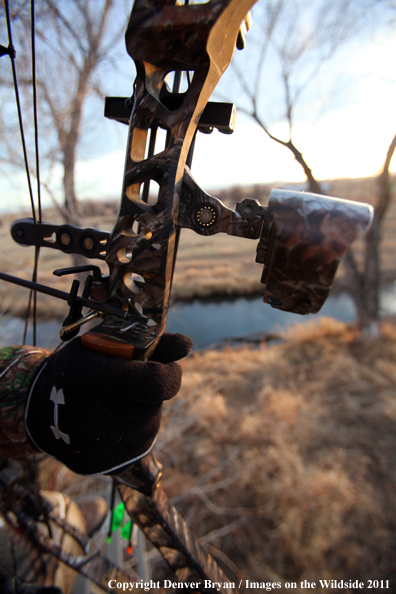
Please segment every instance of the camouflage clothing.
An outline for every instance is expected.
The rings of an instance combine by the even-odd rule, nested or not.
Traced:
[[[24,418],[24,412],[27,398],[32,384],[39,369],[50,353],[43,349],[29,346],[13,346],[0,349],[0,458],[22,458],[37,451],[31,443],[25,431]]]

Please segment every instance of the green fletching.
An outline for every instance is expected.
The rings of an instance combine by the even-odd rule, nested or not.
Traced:
[[[130,539],[132,530],[132,520],[129,520],[122,528],[120,532],[121,537],[128,541],[129,543]]]
[[[124,512],[125,506],[123,502],[122,502],[114,508],[112,514],[112,519],[111,530],[112,532],[117,530],[121,527],[123,519]]]

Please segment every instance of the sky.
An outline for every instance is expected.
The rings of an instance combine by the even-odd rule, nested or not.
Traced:
[[[316,82],[330,95],[336,89],[335,101],[330,100],[325,109],[315,104],[315,92],[302,97],[298,120],[293,128],[293,140],[308,162],[316,178],[321,180],[345,177],[365,177],[377,174],[382,166],[388,145],[396,132],[396,36],[390,27],[382,30],[381,34],[366,35],[363,41],[358,40],[348,46],[330,62],[323,77]],[[210,135],[198,134],[192,170],[195,178],[204,189],[211,191],[233,185],[249,185],[254,183],[301,182],[305,180],[304,173],[288,150],[275,143],[248,117],[239,112],[234,135],[223,135],[215,131]],[[77,166],[77,184],[81,198],[116,198],[120,197],[127,129],[125,125],[103,120],[99,121],[96,132],[87,139],[102,149],[93,157],[79,159]],[[0,179],[0,210],[26,202],[27,192],[23,174],[12,174],[11,178],[4,176]],[[112,83],[115,95],[127,94],[132,82],[125,77]],[[270,131],[281,136],[287,133],[286,122],[281,119],[270,124]],[[391,171],[396,173],[396,156],[391,163]],[[231,73],[224,84],[224,88],[230,88]]]
[[[344,60],[340,57],[343,77],[348,80],[353,76],[353,90],[344,101],[339,99],[335,108],[330,108],[321,117],[296,123],[293,132],[294,143],[300,148],[318,180],[345,177],[365,177],[377,175],[384,161],[387,148],[396,132],[396,36],[390,35],[386,38],[374,39]],[[192,169],[194,176],[203,188],[208,190],[235,185],[248,185],[254,183],[269,183],[278,181],[301,182],[305,180],[304,173],[289,151],[268,138],[266,134],[248,117],[239,112],[235,132],[231,135],[223,135],[216,131],[210,135],[198,134],[195,149]],[[79,177],[92,179],[99,171],[101,177],[94,183],[105,193],[111,193],[117,182],[120,189],[124,155],[124,147],[108,155],[104,155],[97,160],[87,161],[79,165]],[[271,132],[281,136],[287,124],[281,121],[271,125]],[[391,165],[391,171],[396,172],[396,157]],[[335,75],[340,76],[340,67]]]

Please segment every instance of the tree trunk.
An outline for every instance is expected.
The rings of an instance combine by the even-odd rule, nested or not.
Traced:
[[[374,223],[366,235],[365,244],[365,259],[364,282],[364,299],[365,305],[363,314],[359,320],[360,329],[369,336],[377,334],[380,315],[379,303],[380,287],[380,234]]]
[[[286,141],[279,138],[270,133],[268,129],[261,120],[255,111],[252,116],[259,125],[271,139],[291,151],[299,165],[302,167],[307,179],[309,186],[309,191],[316,194],[323,194],[323,192],[319,182],[315,178],[313,174],[311,169],[302,154],[297,148],[294,144],[292,140]]]
[[[291,140],[289,142],[283,143],[293,154],[298,163],[300,164],[303,169],[308,181],[309,187],[309,191],[316,194],[323,194],[323,192],[319,182],[314,177],[311,169],[306,162],[302,154],[295,146]]]
[[[64,168],[63,186],[64,192],[64,207],[63,211],[65,215],[66,223],[81,226],[78,209],[78,202],[75,190],[75,146],[78,136],[77,134],[73,134],[72,139],[68,142],[73,146],[67,146],[64,152],[63,164]],[[87,265],[87,260],[83,255],[72,253],[73,266],[76,267]],[[77,280],[81,282],[84,280],[85,273],[84,275],[76,275]],[[75,142],[72,141],[75,137]]]
[[[370,337],[378,336],[378,328],[380,320],[381,263],[380,249],[382,234],[382,223],[391,200],[391,193],[389,179],[389,167],[396,148],[396,133],[389,146],[382,170],[377,180],[377,186],[378,190],[374,216],[372,224],[365,237],[364,270],[359,274],[351,249],[344,259],[349,280],[353,277],[358,281],[352,284],[350,293],[355,303],[357,309],[358,323],[362,333]]]
[[[74,150],[65,150],[63,163],[64,171],[63,182],[65,211],[66,213],[68,223],[75,223],[78,218],[78,204],[75,189],[75,163]]]

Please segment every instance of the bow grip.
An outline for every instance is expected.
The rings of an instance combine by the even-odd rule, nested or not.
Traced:
[[[367,230],[371,223],[373,215],[373,208],[367,204],[309,193],[275,189],[271,193],[267,216],[257,249],[256,261],[264,264],[261,282],[264,286],[263,301],[275,308],[303,315],[316,313],[320,310],[330,291],[340,260],[353,242]]]
[[[91,331],[88,331],[81,336],[81,342],[83,346],[92,350],[109,356],[131,361],[134,357],[134,351],[135,349],[133,345],[119,340],[113,337]]]

